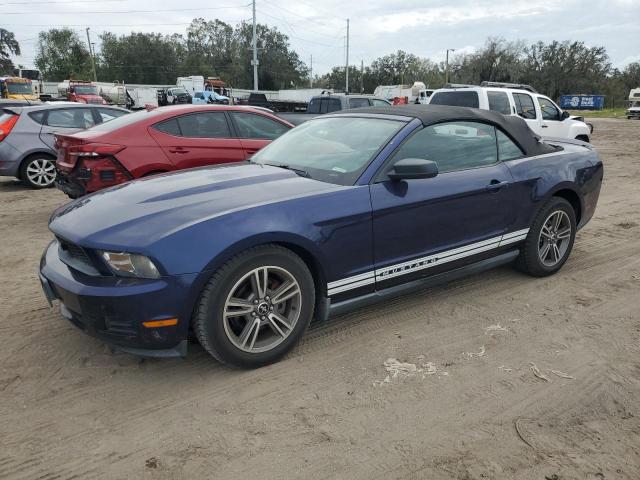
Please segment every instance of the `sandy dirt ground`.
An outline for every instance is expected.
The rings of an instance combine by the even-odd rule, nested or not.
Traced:
[[[4,177],[0,184],[0,479],[69,479],[74,478],[211,479],[501,479],[578,480],[640,479],[640,123],[623,120],[595,120],[594,142],[605,161],[605,181],[595,218],[579,233],[571,258],[558,275],[536,280],[506,267],[353,313],[312,327],[299,347],[282,362],[253,372],[224,369],[195,344],[186,359],[146,360],[115,352],[74,328],[46,303],[35,275],[40,255],[51,236],[46,227],[51,210],[66,201],[56,190],[31,191]],[[416,367],[387,362],[391,357]]]

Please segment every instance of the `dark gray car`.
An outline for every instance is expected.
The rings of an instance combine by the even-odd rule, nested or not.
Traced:
[[[53,185],[56,175],[55,165],[56,153],[54,143],[54,135],[60,133],[68,133],[88,128],[96,124],[103,123],[128,113],[125,109],[109,106],[103,106],[66,102],[55,102],[32,106],[0,107],[0,176],[13,176],[19,178],[24,184],[33,188],[46,188]]]

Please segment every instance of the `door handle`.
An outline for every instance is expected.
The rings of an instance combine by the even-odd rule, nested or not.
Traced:
[[[169,152],[173,153],[182,154],[189,153],[189,150],[187,150],[182,148],[178,148],[176,149],[169,149]]]
[[[542,125],[542,128],[548,128],[548,125]]]
[[[258,152],[259,149],[247,149],[246,152],[248,155],[252,155]]]
[[[485,187],[487,191],[498,191],[507,186],[508,186],[509,182],[507,181],[501,181],[494,179]]]

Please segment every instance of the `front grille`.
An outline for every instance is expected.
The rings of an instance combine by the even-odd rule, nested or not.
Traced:
[[[100,99],[90,99],[89,102],[91,104],[100,104],[100,105],[102,104],[102,100]]]
[[[99,276],[100,274],[90,256],[83,248],[64,239],[57,237],[59,244],[59,255],[62,262],[75,269],[88,275],[95,276]]]

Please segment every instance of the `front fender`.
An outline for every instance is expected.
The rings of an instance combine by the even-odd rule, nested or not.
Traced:
[[[584,136],[589,137],[591,134],[591,130],[587,124],[583,122],[571,122],[574,123],[570,126],[569,133],[569,138],[574,139],[580,136]]]
[[[313,264],[312,266],[318,275],[324,280],[326,279],[326,273],[323,267],[326,263],[326,258],[322,252],[313,241],[300,235],[282,231],[259,233],[239,240],[218,253],[207,265],[203,273],[208,276],[214,271],[220,268],[228,261],[236,255],[253,247],[268,244],[278,244],[289,248],[296,253],[303,253],[304,260],[312,260]]]

